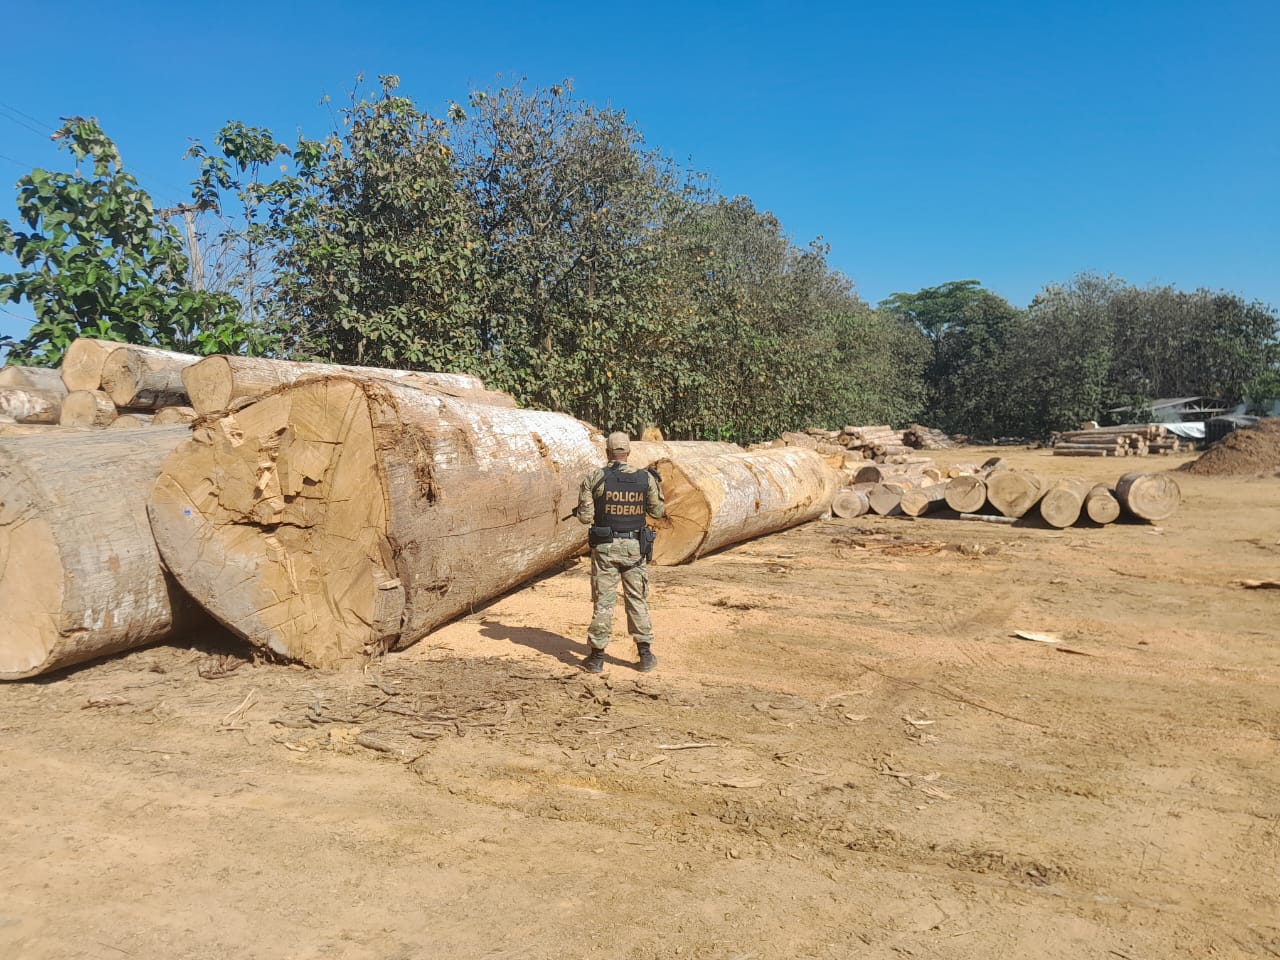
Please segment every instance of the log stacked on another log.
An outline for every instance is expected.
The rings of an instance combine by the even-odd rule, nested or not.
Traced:
[[[905,444],[917,449],[948,449],[953,448],[958,445],[946,434],[938,430],[917,424],[912,424],[903,433],[903,440]]]

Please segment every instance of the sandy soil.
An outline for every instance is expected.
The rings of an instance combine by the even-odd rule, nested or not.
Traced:
[[[578,672],[590,610],[584,561],[515,593],[364,671],[329,674],[236,659],[242,651],[155,647],[40,681],[0,686],[0,803],[6,819],[0,850],[0,958],[567,958],[1112,958],[1280,956],[1280,590],[1243,590],[1235,581],[1280,576],[1280,481],[1182,475],[1185,508],[1165,524],[1056,531],[939,519],[822,521],[653,575],[659,671],[637,674],[630,640],[615,640],[603,679]],[[1021,465],[1112,481],[1126,468],[1169,468],[1186,457],[1128,461],[1053,458],[1043,451],[999,451]],[[1057,634],[1057,647],[1013,638],[1017,629]],[[939,460],[982,459],[987,451],[965,451]]]

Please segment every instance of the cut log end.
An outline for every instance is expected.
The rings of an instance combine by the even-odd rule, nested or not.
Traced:
[[[374,449],[374,435],[365,393],[349,380],[323,380],[271,397],[201,429],[166,461],[150,505],[153,530],[167,565],[181,572],[183,585],[196,596],[220,598],[211,612],[232,630],[282,655],[316,666],[331,666],[369,648],[370,638],[386,637],[389,620],[398,628],[402,593],[391,569],[391,547],[386,541],[386,504]],[[245,570],[256,571],[251,588],[244,587]]]
[[[1163,520],[1173,515],[1180,503],[1180,489],[1174,479],[1167,473],[1141,473],[1135,472],[1123,475],[1116,484],[1115,495],[1126,511],[1137,518],[1151,522]]]
[[[658,532],[654,545],[653,562],[660,565],[671,565],[690,562],[695,559],[708,531],[711,520],[711,506],[705,494],[673,459],[661,459],[654,465],[663,478],[663,490],[666,507],[665,516],[650,522]]]
[[[974,476],[958,476],[949,481],[946,488],[945,497],[947,506],[959,513],[979,513],[986,502],[987,496],[985,483],[981,478]]]

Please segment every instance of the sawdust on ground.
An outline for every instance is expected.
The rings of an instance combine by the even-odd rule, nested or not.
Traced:
[[[1188,958],[1280,956],[1280,592],[1241,589],[1239,580],[1274,576],[1280,561],[1280,480],[1181,476],[1184,508],[1168,522],[1058,531],[935,518],[820,521],[652,575],[659,670],[639,675],[629,640],[614,641],[601,679],[578,671],[590,609],[586,563],[573,563],[364,670],[324,673],[252,661],[241,648],[153,647],[37,681],[0,685],[0,809],[0,955],[8,960],[163,958],[414,960],[440,957],[761,960],[929,957]],[[1184,457],[1088,461],[1000,449],[1016,466],[1110,481],[1134,466],[1165,469]],[[938,453],[944,463],[984,458],[972,449]],[[1057,644],[1016,639],[1016,630],[1051,636]]]
[[[1203,476],[1280,476],[1280,418],[1272,418],[1259,421],[1250,427],[1233,431],[1210,447],[1197,459],[1181,466],[1180,470]]]

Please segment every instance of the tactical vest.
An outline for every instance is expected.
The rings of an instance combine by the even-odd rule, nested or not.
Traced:
[[[646,504],[649,476],[647,472],[642,470],[626,473],[611,465],[604,468],[604,481],[594,489],[595,509],[595,525],[608,526],[616,533],[635,533],[645,526]]]

